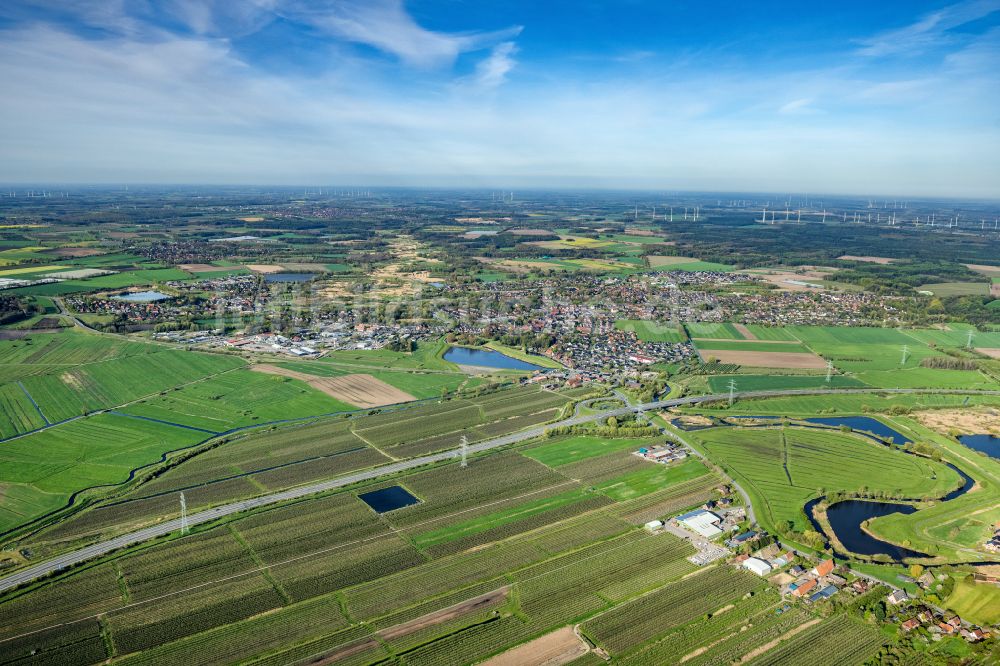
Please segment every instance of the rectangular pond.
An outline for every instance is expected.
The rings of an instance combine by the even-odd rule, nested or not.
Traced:
[[[149,302],[154,302],[168,299],[172,296],[155,291],[143,291],[141,292],[134,292],[117,296],[116,295],[115,300],[144,303]]]
[[[530,371],[544,369],[537,365],[513,358],[491,349],[487,349],[459,347],[451,347],[443,356],[444,360],[463,365],[493,368]]]
[[[384,513],[419,503],[421,501],[402,487],[397,485],[375,491],[360,494],[357,496],[379,514]]]

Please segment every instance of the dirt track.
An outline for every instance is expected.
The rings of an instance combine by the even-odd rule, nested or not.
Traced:
[[[335,377],[320,377],[268,364],[261,364],[251,367],[256,371],[300,380],[336,399],[363,408],[369,408],[412,401],[417,398],[368,374],[352,374]]]
[[[377,633],[386,640],[397,638],[411,634],[431,626],[443,623],[486,607],[498,604],[506,599],[510,586],[505,586],[482,595],[467,600],[458,604],[417,618],[408,622],[390,627]]]
[[[377,633],[380,638],[387,640],[403,637],[432,626],[440,624],[489,606],[498,604],[505,600],[509,592],[509,586],[505,586],[449,607],[382,630]],[[364,638],[352,643],[340,647],[309,662],[315,666],[324,666],[342,660],[379,645],[375,638]]]

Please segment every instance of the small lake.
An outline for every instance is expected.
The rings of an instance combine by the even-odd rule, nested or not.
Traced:
[[[908,443],[912,441],[900,433],[874,418],[862,416],[850,416],[846,417],[829,417],[807,418],[806,422],[837,427],[842,426],[847,426],[854,430],[872,433],[881,438],[886,439],[892,438],[894,444],[899,445]]]
[[[392,486],[387,488],[360,494],[357,496],[379,514],[384,513],[419,503],[419,499],[400,486]]]
[[[925,554],[879,540],[862,530],[861,525],[866,520],[895,513],[912,514],[917,509],[910,505],[858,500],[846,500],[830,505],[827,510],[827,517],[834,533],[847,550],[861,555],[886,555],[898,561],[906,557],[928,557]],[[810,506],[807,510],[807,515],[809,515]]]
[[[964,446],[983,453],[994,458],[1000,459],[1000,438],[989,434],[978,434],[974,435],[966,435],[957,437]]]
[[[522,370],[530,371],[543,369],[542,366],[535,365],[518,359],[513,358],[491,349],[474,349],[462,347],[452,347],[443,355],[443,359],[461,365],[466,365],[501,369]]]
[[[314,273],[272,273],[264,275],[264,281],[268,283],[293,283],[306,282],[314,278],[317,275]]]
[[[118,300],[132,302],[152,302],[164,300],[171,298],[171,296],[155,291],[145,291],[141,292],[135,292],[122,295],[115,297],[115,300]]]

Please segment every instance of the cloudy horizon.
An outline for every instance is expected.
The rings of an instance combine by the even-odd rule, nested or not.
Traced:
[[[1000,198],[1000,1],[842,3],[829,10],[775,2],[720,9],[689,3],[504,3],[356,0],[165,0],[144,2],[81,0],[71,7],[49,0],[13,0],[0,7],[0,65],[6,102],[0,108],[0,182],[358,184],[375,186],[546,187],[894,194]]]

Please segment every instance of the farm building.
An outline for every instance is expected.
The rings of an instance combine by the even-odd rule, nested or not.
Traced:
[[[663,528],[664,524],[663,521],[657,520],[653,520],[648,522],[644,525],[645,529],[650,532],[655,532]]]
[[[830,560],[825,560],[821,562],[813,569],[813,573],[818,576],[825,576],[833,572],[834,566],[834,562],[831,558]]]
[[[789,586],[789,590],[794,596],[803,597],[807,595],[812,589],[816,587],[816,579],[809,579],[801,583],[794,583]]]
[[[768,574],[773,568],[765,561],[755,557],[750,557],[743,562],[742,566],[752,572],[762,577]]]
[[[814,603],[830,597],[838,592],[838,588],[832,585],[829,585],[809,596],[809,602]]]
[[[709,511],[700,509],[680,515],[676,519],[678,523],[687,528],[706,538],[712,538],[722,533],[722,530],[717,525],[722,521],[719,516]]]

